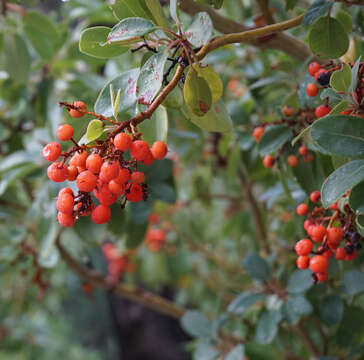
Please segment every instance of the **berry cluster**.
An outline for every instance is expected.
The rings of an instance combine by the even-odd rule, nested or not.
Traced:
[[[360,242],[362,240],[361,235],[357,233],[352,223],[352,214],[345,213],[339,210],[337,202],[335,203],[326,210],[321,206],[314,206],[313,210],[309,213],[309,207],[305,202],[297,206],[296,211],[299,216],[308,216],[304,222],[304,228],[310,238],[304,238],[297,242],[295,246],[295,250],[298,256],[296,262],[298,269],[305,269],[310,268],[313,273],[314,282],[325,282],[328,278],[328,272],[329,260],[333,254],[337,260],[345,260],[350,261],[356,258],[357,252],[362,246]],[[310,194],[311,203],[320,205],[320,191],[315,191]]]
[[[138,170],[138,164],[151,165],[155,159],[163,159],[168,151],[165,143],[157,141],[150,147],[144,140],[140,140],[140,134],[134,134],[133,137],[124,132],[120,132],[113,136],[108,136],[105,141],[97,141],[97,145],[78,145],[72,137],[74,132],[72,126],[63,123],[57,130],[57,136],[62,141],[72,141],[75,145],[69,152],[62,152],[61,145],[56,142],[49,143],[43,148],[42,153],[45,159],[54,162],[47,168],[47,175],[53,182],[75,181],[79,191],[76,195],[71,189],[67,187],[60,190],[57,200],[58,220],[63,227],[71,227],[79,217],[91,215],[92,221],[97,224],[107,223],[111,216],[110,205],[120,199],[123,207],[127,201],[138,202],[147,198],[147,187],[144,173]],[[69,112],[71,116],[78,118],[84,115],[87,106],[82,102],[74,102]],[[91,191],[100,204],[95,206]],[[129,150],[129,160],[125,158]],[[61,161],[57,161],[60,157],[64,157]]]

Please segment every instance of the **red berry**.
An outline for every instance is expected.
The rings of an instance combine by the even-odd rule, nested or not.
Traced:
[[[131,157],[139,161],[141,161],[145,159],[147,157],[149,149],[149,146],[145,141],[141,140],[137,140],[133,142],[132,143],[130,147],[130,153]]]
[[[113,243],[107,242],[102,245],[102,251],[107,260],[112,261],[116,260],[120,257],[119,254],[119,253],[116,247]]]
[[[155,213],[151,213],[148,217],[148,221],[149,223],[154,225],[158,223],[160,219],[159,220],[159,216]]]
[[[73,127],[72,126],[67,124],[62,124],[64,125],[60,125],[57,130],[57,134],[58,138],[62,141],[67,141],[71,139],[74,133]]]
[[[354,111],[350,109],[346,109],[348,110],[345,110],[341,112],[340,113],[340,114],[345,115],[349,115]]]
[[[299,154],[303,156],[306,156],[308,154],[308,150],[307,146],[300,146],[298,150]]]
[[[327,232],[326,227],[322,225],[317,225],[316,227],[315,225],[311,231],[311,236],[313,241],[317,242],[321,242],[325,236]]]
[[[272,168],[274,164],[275,160],[273,156],[269,154],[270,155],[266,155],[263,159],[263,166],[267,168]]]
[[[328,259],[330,259],[332,256],[332,252],[329,248],[329,250],[327,250],[321,254],[324,256]]]
[[[327,229],[327,238],[328,242],[338,243],[339,244],[344,234],[343,229],[339,227],[332,227]]]
[[[322,69],[318,70],[316,73],[315,71],[314,77],[317,82],[318,80],[318,78],[321,74],[326,73],[327,73],[325,69]]]
[[[296,253],[300,256],[304,256],[308,255],[312,252],[313,248],[313,246],[312,241],[306,238],[301,240],[296,243],[295,248]]]
[[[282,111],[284,115],[288,117],[292,116],[295,112],[294,108],[290,106],[283,106]]]
[[[130,170],[126,168],[121,168],[119,171],[119,172],[118,176],[114,179],[112,180],[120,184],[124,184],[127,183],[130,178]]]
[[[264,131],[265,131],[263,127],[262,127],[259,126],[254,129],[252,134],[254,138],[256,143],[259,142],[264,133]]]
[[[337,202],[333,203],[333,204],[329,206],[329,209],[336,211],[339,209],[338,206],[338,202]]]
[[[87,157],[85,165],[86,165],[86,168],[95,174],[98,174],[100,171],[103,161],[100,155],[99,155],[95,153],[93,154],[92,154]]]
[[[126,198],[131,202],[138,202],[142,200],[143,198],[143,193],[141,185],[133,184],[126,190]]]
[[[146,235],[147,239],[151,241],[162,242],[165,240],[166,236],[166,232],[162,229],[149,229]]]
[[[104,184],[94,189],[94,193],[95,197],[99,200],[102,205],[104,205],[108,206],[114,203],[117,199],[117,195],[110,191],[108,184]]]
[[[111,192],[116,195],[119,196],[123,194],[125,190],[125,185],[121,183],[116,182],[116,179],[113,179],[115,180],[111,180],[108,184],[108,187]]]
[[[131,137],[128,134],[124,133],[120,133],[116,135],[114,139],[114,144],[115,148],[121,151],[125,151],[129,149],[131,145],[132,141]]]
[[[149,150],[144,160],[141,160],[141,163],[145,165],[151,165],[154,161],[155,160],[153,155],[151,151]]]
[[[304,162],[308,163],[312,162],[314,158],[312,154],[310,153],[303,157]]]
[[[297,206],[296,211],[296,212],[299,216],[303,216],[306,215],[309,209],[307,204],[303,203],[301,203],[301,204]]]
[[[304,222],[303,226],[307,233],[309,227],[313,225],[311,221],[312,220],[306,219]]]
[[[61,153],[61,146],[59,143],[55,142],[50,142],[43,148],[42,153],[43,157],[49,161],[56,161],[59,157]]]
[[[82,118],[80,117],[84,116],[84,112],[77,110],[74,109],[70,109],[69,112],[71,116],[77,118]],[[74,106],[80,109],[81,110],[86,110],[86,104],[84,102],[80,101],[75,101],[71,104]]]
[[[318,202],[319,201],[321,196],[320,191],[316,190],[317,191],[313,191],[310,195],[310,200],[315,203],[316,202]]]
[[[306,94],[311,97],[312,97],[316,96],[318,92],[318,88],[317,88],[316,84],[312,83],[309,83],[306,88]]]
[[[150,150],[152,154],[155,159],[163,159],[166,155],[168,151],[168,149],[165,143],[161,141],[155,141],[152,146]]]
[[[98,205],[98,206],[94,208],[91,214],[92,221],[97,224],[101,224],[105,223],[109,221],[111,217],[111,211],[109,207],[104,205]]]
[[[77,186],[80,191],[89,192],[93,190],[96,187],[97,183],[97,178],[91,171],[87,170],[80,173],[77,178],[76,181]]]
[[[327,105],[319,105],[315,110],[315,114],[317,118],[323,117],[330,113],[331,109],[331,107]]]
[[[316,273],[316,275],[318,282],[326,282],[328,279],[328,275],[327,270],[326,272],[322,272]]]
[[[328,267],[328,260],[325,256],[321,255],[316,255],[310,259],[310,268],[312,272],[317,273],[323,273],[327,271]]]
[[[68,171],[67,167],[64,166],[66,165],[61,166],[59,162],[54,162],[48,167],[47,171],[47,175],[49,178],[50,179],[55,182],[61,182],[65,181],[68,177]]]
[[[338,260],[344,260],[347,254],[346,250],[344,249],[346,248],[337,248],[335,252],[335,258]]]
[[[107,183],[114,179],[118,176],[120,169],[120,168],[119,164],[115,161],[105,161],[101,167],[101,168],[99,176],[101,180],[105,183]]]
[[[61,226],[66,227],[71,227],[74,225],[75,221],[74,216],[73,218],[72,214],[67,214],[60,212],[59,212],[57,216],[57,219]]]
[[[59,194],[56,205],[58,211],[62,213],[68,214],[72,214],[74,205],[74,196],[68,193],[64,193],[60,195]]]
[[[68,181],[72,181],[76,180],[76,179],[78,175],[78,170],[76,166],[71,166],[73,165],[69,166],[68,167],[68,177],[67,179]]]
[[[69,163],[69,165],[86,168],[86,161],[88,157],[88,154],[86,150],[85,150],[81,153],[76,152],[71,159]]]
[[[307,256],[299,256],[296,261],[296,264],[299,269],[303,270],[308,268],[310,263],[310,258]]]
[[[62,188],[60,191],[59,190],[58,197],[64,194],[69,194],[73,196],[74,196],[72,189],[68,187],[64,187],[66,188]]]
[[[312,76],[314,76],[316,72],[318,72],[321,68],[320,64],[316,62],[313,62],[308,65],[308,73]]]
[[[289,155],[287,159],[287,162],[290,167],[297,167],[299,163],[299,160],[297,156],[293,155]]]
[[[140,184],[145,182],[145,176],[143,172],[135,171],[137,172],[132,173],[131,176],[130,181],[134,184]]]
[[[346,254],[345,259],[346,261],[350,261],[354,260],[357,255],[357,251],[355,249],[352,254],[348,254],[348,253]]]

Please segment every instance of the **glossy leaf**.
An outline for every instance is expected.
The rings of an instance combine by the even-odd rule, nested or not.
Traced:
[[[353,210],[357,213],[364,214],[364,182],[361,182],[352,188],[350,193],[349,200],[349,204],[352,209]]]
[[[168,108],[180,109],[183,105],[183,94],[181,89],[177,86],[168,94],[168,95],[164,101],[163,100],[163,105],[167,107]]]
[[[128,47],[123,47],[118,44],[105,44],[106,39],[110,31],[110,28],[102,26],[95,26],[97,27],[88,28],[83,31],[80,38],[79,45],[80,51],[85,54],[98,58],[109,58],[114,57],[120,55],[128,50]]]
[[[257,302],[259,301],[263,301],[265,299],[265,295],[261,293],[260,293],[243,292],[234,299],[229,305],[227,309],[230,312],[236,314],[244,314],[246,310],[247,310]]]
[[[303,293],[309,289],[313,286],[312,275],[311,277],[312,273],[310,270],[295,270],[289,278],[288,280],[287,289],[289,293],[294,294],[299,294]]]
[[[346,100],[341,100],[340,102],[335,105],[332,109],[329,114],[330,115],[340,114],[340,113],[348,108],[349,104],[350,103]]]
[[[236,346],[225,356],[224,360],[241,360],[244,358],[245,348],[244,350],[244,345],[241,344]]]
[[[342,101],[343,99],[343,97],[331,88],[324,88],[320,93],[320,99],[325,100],[327,97],[329,100],[329,102],[332,106],[332,104],[336,104]]]
[[[270,273],[269,266],[265,259],[262,258],[259,254],[255,253],[251,253],[243,260],[243,264],[244,268],[252,278],[256,280],[263,281],[267,280],[270,276]]]
[[[263,156],[269,154],[271,154],[278,150],[282,145],[290,140],[292,136],[291,130],[285,125],[272,125],[266,129],[263,135],[258,144],[258,149],[259,153]]]
[[[340,296],[338,295],[329,295],[331,296],[326,296],[322,301],[320,307],[320,315],[323,320],[329,325],[334,325],[340,322],[342,318],[344,309],[344,304]]]
[[[353,24],[352,20],[352,16],[347,12],[343,10],[339,10],[335,15],[335,17],[341,24],[347,33],[350,33]]]
[[[139,73],[139,69],[136,68],[125,72],[120,75],[107,83],[101,91],[97,99],[94,107],[96,112],[101,114],[105,116],[113,116],[113,107],[111,103],[110,94],[110,84],[111,84],[115,93],[121,88],[121,98],[119,103],[118,112],[121,112],[131,107],[136,104],[136,86],[137,80]]]
[[[168,56],[168,52],[159,52],[159,53],[152,55],[145,63],[141,69],[137,82],[137,98],[141,103],[146,104],[150,104],[159,91],[162,85],[163,78],[163,74],[164,66],[166,62]]]
[[[349,90],[350,93],[352,93],[356,90],[358,79],[358,72],[361,60],[361,56],[359,56],[359,57],[354,64],[353,68],[351,69],[352,75],[352,79],[351,84]]]
[[[158,140],[161,141],[166,142],[167,138],[168,130],[168,115],[166,110],[164,106],[159,106],[153,114],[151,118],[147,120],[142,122],[138,127],[142,134],[142,138],[151,146],[153,142]]]
[[[303,25],[310,25],[317,19],[326,13],[330,9],[332,5],[333,4],[326,0],[315,0],[307,10],[304,17],[303,21]]]
[[[342,166],[336,170],[327,178],[323,184],[321,191],[322,201],[324,207],[327,208],[336,201],[350,189],[356,185],[364,179],[364,160],[354,160]]]
[[[207,83],[210,89],[212,97],[212,104],[214,104],[221,98],[223,91],[223,86],[222,81],[220,77],[211,66],[208,65],[204,66],[197,65],[192,67],[197,71],[198,75],[204,79]]]
[[[343,156],[349,156],[354,157],[364,155],[364,132],[363,121],[360,117],[340,115],[329,115],[314,122],[314,123],[311,129],[311,135],[313,140],[316,141],[319,146],[333,154],[337,154]]]
[[[40,251],[38,259],[40,265],[45,268],[50,268],[54,267],[57,263],[59,258],[59,254],[57,249],[55,246],[55,242],[58,235],[59,227],[55,221],[48,221],[48,226],[46,231],[40,240],[41,244]]]
[[[110,6],[113,11],[114,14],[118,20],[122,20],[126,18],[133,17],[148,18],[148,15],[140,4],[140,0],[116,0],[114,4]]]
[[[259,319],[256,329],[256,340],[261,344],[267,344],[271,342],[275,337],[278,331],[278,324],[281,318],[281,315],[279,311],[265,311]]]
[[[313,309],[312,305],[311,304],[305,297],[301,295],[296,295],[298,296],[292,296],[288,299],[287,304],[291,309],[294,312],[298,315],[308,315],[312,313]]]
[[[201,12],[196,14],[191,24],[184,33],[187,39],[193,46],[198,47],[205,45],[209,40],[212,34],[213,29],[213,25],[211,20],[209,16],[206,12]]]
[[[204,314],[199,311],[194,310],[192,311],[186,311],[181,320],[181,326],[186,332],[192,336],[197,337],[209,337],[211,333],[211,322]]]
[[[89,122],[86,133],[86,137],[88,141],[93,141],[99,138],[102,134],[104,130],[104,125],[102,121],[97,119],[95,119]]]
[[[122,20],[112,28],[107,38],[106,44],[110,44],[115,42],[121,44],[129,44],[133,42],[137,41],[143,36],[157,29],[155,25],[149,20],[142,18],[135,17],[131,17]]]
[[[364,292],[364,273],[358,270],[350,270],[352,271],[347,271],[344,273],[342,281],[343,285],[343,290],[346,295],[355,295]]]
[[[140,0],[143,5],[144,3],[144,7],[147,7],[151,15],[153,22],[159,26],[164,28],[168,28],[169,26],[168,22],[164,14],[163,9],[161,5],[160,0]]]
[[[322,57],[327,58],[331,58],[335,59],[343,55],[347,50],[349,46],[349,40],[348,36],[340,22],[334,18],[325,16],[326,17],[320,17],[311,27],[309,35],[309,45],[313,53]]]
[[[351,68],[349,65],[345,64],[342,68],[333,72],[330,78],[330,84],[331,88],[338,92],[344,92],[344,93],[348,91],[350,87],[352,78],[352,73]]]

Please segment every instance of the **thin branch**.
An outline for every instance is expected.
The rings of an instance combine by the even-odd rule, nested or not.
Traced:
[[[274,24],[275,22],[273,17],[269,8],[269,0],[259,0],[257,1],[260,8],[265,19],[267,24]]]

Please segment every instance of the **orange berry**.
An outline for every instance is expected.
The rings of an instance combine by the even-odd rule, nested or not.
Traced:
[[[320,64],[316,62],[313,62],[308,65],[308,73],[312,76],[314,76],[316,72],[318,72],[321,68]]]
[[[252,134],[255,140],[255,142],[259,142],[264,133],[264,131],[265,131],[263,127],[259,126],[254,129]]]
[[[120,169],[119,163],[115,161],[105,161],[101,167],[99,177],[104,183],[107,183],[114,179],[118,176]]]
[[[132,172],[130,179],[130,181],[134,184],[140,184],[145,182],[145,176],[143,172],[137,171],[133,173]]]
[[[300,216],[302,216],[306,215],[309,209],[307,204],[303,203],[302,203],[298,205],[296,209],[296,213]]]
[[[88,157],[88,154],[86,150],[85,150],[81,153],[76,152],[71,159],[69,163],[69,165],[86,168],[86,161]]]
[[[64,125],[60,125],[57,129],[57,134],[58,138],[62,141],[67,141],[71,139],[74,133],[73,127],[72,126],[67,124],[62,124]]]
[[[69,112],[71,116],[77,118],[81,118],[83,115],[84,117],[84,112],[78,110],[72,109],[70,109]],[[85,103],[81,101],[75,101],[71,104],[74,106],[80,109],[81,110],[86,110],[86,108],[87,108]]]
[[[114,180],[112,180],[108,183],[108,187],[111,192],[116,195],[119,196],[123,194],[125,190],[125,185],[121,183],[118,183],[115,178]]]
[[[91,171],[87,170],[82,172],[77,176],[76,182],[77,186],[80,191],[89,192],[93,190],[96,187],[97,183],[97,178]]]
[[[263,166],[267,168],[272,168],[274,164],[275,160],[273,156],[270,154],[268,155],[266,155],[263,159]]]
[[[130,178],[131,174],[129,169],[125,168],[120,168],[118,176],[114,179],[113,179],[114,181],[120,184],[123,184],[127,183]]]
[[[68,177],[68,170],[66,166],[65,165],[61,166],[62,165],[58,162],[54,162],[48,167],[47,171],[47,175],[49,178],[50,179],[55,182],[61,182],[65,181]]]
[[[71,166],[73,165],[69,166],[68,167],[68,177],[67,179],[68,181],[72,181],[76,180],[76,179],[78,175],[78,170],[76,166]]]
[[[114,139],[114,144],[115,148],[121,151],[125,151],[129,149],[131,145],[132,141],[131,137],[128,134],[124,133],[120,133],[116,135]]]
[[[316,84],[312,83],[309,83],[306,88],[306,94],[311,97],[312,97],[316,96],[318,92],[318,88],[317,88]]]
[[[316,275],[318,282],[326,282],[328,279],[328,275],[327,270],[326,272],[322,272],[316,273]]]
[[[299,256],[296,261],[296,264],[299,269],[303,270],[308,268],[310,263],[310,258],[307,256]]]
[[[109,221],[111,217],[111,211],[109,207],[104,205],[97,205],[93,210],[91,214],[91,218],[93,222],[97,224],[101,224],[105,223]]]
[[[93,192],[94,192],[95,197],[97,198],[102,205],[104,205],[108,206],[114,203],[117,199],[117,195],[114,193],[110,191],[108,184],[103,184],[103,185],[96,187]]]
[[[299,154],[303,156],[306,156],[308,153],[308,147],[306,146],[300,146],[298,150]]]
[[[152,154],[155,159],[163,159],[166,155],[168,151],[168,149],[165,143],[161,141],[155,141],[152,146],[150,150]]]
[[[61,153],[61,146],[59,143],[55,142],[50,142],[42,149],[42,153],[43,157],[49,161],[56,161],[59,157]]]
[[[295,248],[296,253],[300,256],[304,256],[308,255],[312,252],[313,248],[313,246],[312,241],[306,238],[301,240],[296,243]]]
[[[150,149],[148,144],[145,141],[141,140],[135,140],[137,141],[133,141],[130,147],[130,153],[131,157],[139,161],[140,161],[144,160],[147,156]]]
[[[64,227],[71,227],[74,225],[75,221],[74,216],[73,218],[72,214],[68,214],[60,212],[59,212],[57,216],[57,219],[60,225]]]
[[[136,184],[131,184],[133,185],[129,186],[125,192],[127,200],[128,200],[131,202],[138,202],[142,200],[143,198],[143,193],[142,188],[141,186]]]
[[[320,118],[325,116],[329,114],[331,110],[331,107],[327,105],[320,105],[315,109],[315,113],[316,117]]]
[[[287,162],[290,167],[297,167],[299,163],[299,160],[297,156],[293,155],[289,155],[287,159]]]
[[[325,256],[321,255],[315,255],[315,256],[311,258],[309,268],[310,266],[311,271],[315,273],[323,273],[327,271],[328,267],[328,260]]]
[[[72,214],[73,213],[74,201],[74,196],[68,193],[64,193],[58,196],[56,206],[58,211],[62,213],[68,214]]]
[[[325,236],[327,232],[326,227],[322,225],[315,225],[311,231],[311,236],[313,241],[318,242],[322,241]]]
[[[319,201],[321,196],[320,191],[316,190],[317,191],[313,191],[310,195],[310,200],[315,203],[316,202],[318,202]]]
[[[335,251],[335,258],[338,260],[344,260],[347,254],[346,250],[344,249],[346,248],[337,248]]]
[[[328,242],[337,243],[339,244],[344,234],[343,229],[339,227],[332,227],[327,229],[327,238]]]
[[[99,155],[95,153],[93,154],[92,154],[87,157],[85,165],[86,165],[86,168],[95,174],[98,174],[100,171],[103,161],[100,155]]]
[[[295,111],[293,107],[289,106],[283,106],[282,111],[285,116],[289,117],[293,115],[294,115]]]
[[[155,160],[153,155],[151,151],[149,150],[144,160],[141,160],[141,163],[145,165],[151,165],[154,161]]]
[[[313,153],[310,153],[303,157],[304,162],[308,163],[312,162],[314,158],[312,154]]]

